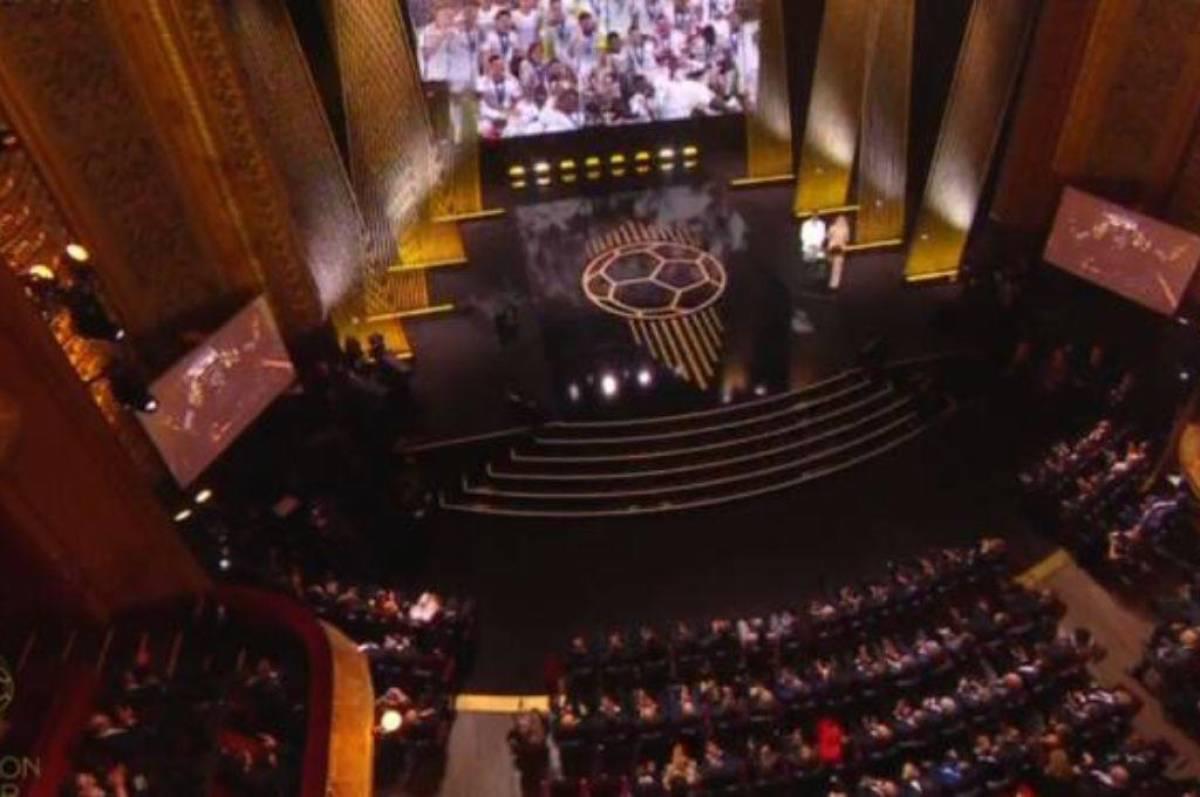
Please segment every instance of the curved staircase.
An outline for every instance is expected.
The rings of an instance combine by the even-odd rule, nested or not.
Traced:
[[[782,490],[846,469],[895,448],[920,433],[924,426],[914,398],[887,381],[874,380],[856,369],[796,391],[692,413],[629,420],[549,423],[484,465],[480,473],[462,475],[461,485],[442,493],[441,504],[447,510],[496,515],[569,518],[631,516],[706,507]]]

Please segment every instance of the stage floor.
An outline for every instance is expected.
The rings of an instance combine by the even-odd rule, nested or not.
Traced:
[[[840,292],[827,291],[825,267],[804,263],[798,254],[797,225],[789,213],[791,190],[789,186],[735,191],[710,181],[652,187],[634,192],[563,198],[515,206],[504,217],[464,225],[469,266],[433,271],[433,297],[456,305],[455,312],[405,323],[415,353],[414,393],[421,410],[405,442],[416,444],[482,434],[521,424],[505,396],[512,391],[531,399],[551,418],[626,417],[703,408],[749,395],[802,387],[846,368],[866,343],[882,337],[892,358],[900,359],[960,348],[944,310],[960,294],[957,285],[910,287],[902,282],[902,257],[891,252],[851,256]],[[494,318],[506,312],[517,322],[503,342]],[[584,276],[590,262],[605,258],[615,262],[593,264],[586,291]],[[669,242],[674,249],[641,244],[648,239]]]

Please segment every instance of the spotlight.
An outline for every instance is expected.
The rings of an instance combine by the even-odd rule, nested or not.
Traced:
[[[615,177],[624,177],[627,173],[627,169],[623,167],[616,167],[618,168],[613,168],[611,173]]]
[[[568,158],[561,161],[559,165],[560,170],[564,172],[574,172],[577,167],[576,160]]]
[[[648,151],[638,151],[635,156],[635,161],[639,163],[643,163],[648,162],[652,159],[651,153]]]
[[[551,167],[549,163],[545,161],[540,161],[534,164],[534,172],[539,175],[547,174],[551,171]]]
[[[650,369],[646,368],[641,368],[637,374],[637,382],[640,387],[649,387],[653,382],[653,375]]]
[[[767,389],[764,385],[760,384],[755,386],[753,391],[755,396],[761,397],[767,395]]]
[[[515,181],[511,184],[514,189],[522,189],[527,186],[527,182],[524,180]]]
[[[626,158],[624,154],[620,153],[615,153],[610,156],[609,161],[611,165],[616,166],[624,165],[626,162]]]
[[[218,566],[221,571],[228,571],[231,567],[231,560],[226,557],[222,557],[218,562]]]
[[[635,172],[639,175],[647,175],[651,170],[651,166],[642,164],[635,167]]]
[[[518,179],[523,177],[527,174],[525,166],[520,165],[514,165],[509,168],[508,171],[510,178]]]
[[[84,263],[89,261],[91,256],[88,249],[82,245],[77,243],[70,243],[65,248],[65,252],[70,258],[78,263]]]
[[[569,399],[573,402],[578,402],[581,398],[581,390],[578,384],[573,382],[568,385],[567,392]]]
[[[547,177],[539,177],[537,180],[537,185],[542,186],[547,186],[551,184],[551,178]]]
[[[565,184],[574,184],[577,180],[577,175],[573,173],[563,174],[560,178],[561,182]]]
[[[602,395],[606,398],[613,398],[619,394],[619,382],[614,374],[606,373],[601,376],[600,383],[600,388]]]
[[[673,162],[661,162],[659,167],[661,172],[665,173],[669,173],[674,171],[676,167]]]
[[[26,271],[27,276],[33,281],[46,282],[52,282],[56,281],[56,275],[49,267],[43,264],[35,264]]]
[[[699,155],[699,148],[695,145],[687,145],[682,148],[682,153],[685,158],[697,158]]]
[[[384,732],[389,734],[397,732],[401,727],[403,723],[403,719],[401,713],[394,709],[388,709],[383,712],[380,722],[380,727]]]
[[[592,171],[588,171],[586,174],[587,179],[593,181],[598,180],[602,177],[602,173],[597,170]]]
[[[178,523],[181,523],[186,521],[192,517],[193,513],[190,508],[184,508],[179,511],[173,516],[173,520]]]
[[[601,158],[593,155],[594,156],[588,156],[585,160],[585,166],[590,169],[599,168],[602,164]]]
[[[673,160],[676,155],[676,151],[670,147],[665,147],[659,150],[658,155],[660,160]]]
[[[194,495],[194,500],[196,504],[201,505],[207,503],[212,498],[214,493],[212,489],[208,488],[203,488]]]

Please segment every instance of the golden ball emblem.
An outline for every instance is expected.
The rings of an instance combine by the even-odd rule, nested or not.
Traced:
[[[727,279],[723,266],[714,256],[689,243],[669,240],[642,240],[617,245],[592,258],[582,274],[582,288],[591,302],[607,312],[630,319],[655,320],[679,318],[696,313],[714,304],[725,291]]]

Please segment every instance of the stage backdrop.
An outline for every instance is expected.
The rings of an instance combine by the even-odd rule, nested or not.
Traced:
[[[758,0],[718,0],[681,7],[666,0],[566,0],[554,8],[547,0],[523,0],[485,9],[464,0],[407,0],[423,80],[446,83],[452,94],[475,94],[479,100],[478,130],[485,139],[513,138],[601,127],[741,113],[754,106],[757,97],[762,19]]]

